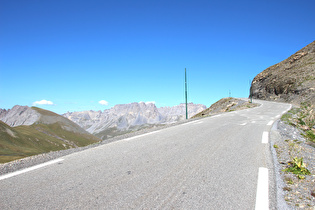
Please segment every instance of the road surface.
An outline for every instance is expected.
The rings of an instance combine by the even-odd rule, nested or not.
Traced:
[[[263,105],[255,108],[223,114],[198,120],[104,145],[65,156],[55,161],[24,172],[0,177],[0,209],[256,209],[274,209],[276,205],[272,191],[274,182],[268,138],[268,134],[274,121],[291,107],[287,104],[259,101]]]

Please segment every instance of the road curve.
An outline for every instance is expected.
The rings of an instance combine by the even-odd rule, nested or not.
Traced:
[[[270,185],[274,184],[272,177],[273,171],[268,140],[268,134],[274,121],[290,108],[289,104],[260,101],[255,101],[263,104],[255,108],[227,113],[198,120],[104,145],[65,156],[62,159],[26,172],[3,178],[0,182],[1,195],[0,200],[0,209],[164,209],[256,209],[261,205],[256,198],[257,193],[258,174],[261,168],[265,168],[269,173]],[[276,206],[272,192],[267,197],[269,208],[273,210]],[[262,143],[266,137],[268,142]],[[268,187],[273,190],[273,185]]]

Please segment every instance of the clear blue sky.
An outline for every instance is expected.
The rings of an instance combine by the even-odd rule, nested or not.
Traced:
[[[249,92],[249,82],[260,72],[268,67],[285,59],[308,44],[315,40],[315,1],[279,0],[249,1],[171,0],[111,0],[0,0],[0,108],[8,109],[18,104],[32,106],[36,102],[51,103],[44,105],[37,103],[37,106],[62,114],[68,111],[103,110],[118,104],[145,101],[155,101],[157,106],[172,106],[184,102],[184,69],[187,68],[189,88],[189,101],[209,106],[220,98],[229,96],[229,89],[233,97],[247,97]],[[99,104],[104,99],[107,103]]]

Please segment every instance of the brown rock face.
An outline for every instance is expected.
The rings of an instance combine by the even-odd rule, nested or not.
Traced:
[[[315,105],[315,41],[308,45],[285,60],[268,68],[257,75],[254,79],[251,86],[251,95],[253,98],[273,101],[289,102],[298,105],[302,102],[308,101]]]

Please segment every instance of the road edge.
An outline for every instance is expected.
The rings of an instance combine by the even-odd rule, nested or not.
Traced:
[[[272,166],[274,183],[273,189],[274,188],[276,192],[275,193],[276,209],[291,210],[291,209],[284,199],[285,193],[283,189],[285,186],[280,173],[281,167],[277,157],[277,154],[275,149],[274,146],[275,139],[280,139],[281,137],[277,127],[280,120],[281,119],[279,119],[274,122],[270,131],[270,150],[272,158],[272,160],[273,168]]]

